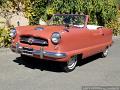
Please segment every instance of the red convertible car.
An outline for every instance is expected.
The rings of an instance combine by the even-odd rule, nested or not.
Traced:
[[[112,44],[112,30],[104,27],[103,26],[91,25],[88,24],[88,19],[89,21],[88,15],[84,15],[68,14],[54,14],[50,21],[46,23],[46,25],[26,26],[20,26],[12,29],[10,35],[12,37],[11,44],[11,50],[20,54],[22,58],[28,57],[32,57],[37,58],[44,60],[51,60],[60,62],[64,62],[63,69],[68,72],[69,72],[75,69],[78,59],[78,57],[81,57],[81,59],[88,57],[95,54],[100,53],[102,57],[106,57],[108,54],[108,49]]]

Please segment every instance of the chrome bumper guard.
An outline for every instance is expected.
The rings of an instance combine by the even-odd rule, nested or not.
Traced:
[[[45,58],[43,57],[54,58],[58,59],[65,58],[67,55],[64,53],[51,52],[45,51],[44,52],[43,48],[44,47],[40,48],[40,50],[33,50],[35,49],[31,50],[26,50],[22,49],[25,48],[18,45],[20,44],[16,44],[16,46],[11,46],[11,50],[14,52],[25,55],[30,56],[34,56],[35,55],[40,56],[41,59]],[[29,48],[28,47],[28,49],[29,49]]]

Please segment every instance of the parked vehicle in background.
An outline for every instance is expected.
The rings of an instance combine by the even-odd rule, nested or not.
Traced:
[[[88,25],[88,15],[68,14],[55,14],[48,23],[47,25],[26,26],[20,26],[12,29],[10,34],[12,38],[11,45],[11,50],[20,54],[21,54],[22,59],[23,58],[27,56],[41,59],[46,60],[50,60],[60,62],[64,62],[63,69],[67,72],[74,70],[78,61],[78,57],[81,57],[81,59],[91,56],[98,53],[101,53],[102,57],[106,57],[108,54],[108,49],[112,44],[112,30],[104,27],[102,26],[92,25]]]

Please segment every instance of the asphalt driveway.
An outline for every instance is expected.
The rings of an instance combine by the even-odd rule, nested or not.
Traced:
[[[82,88],[82,86],[120,86],[120,37],[115,37],[113,46],[110,48],[108,57],[104,58],[100,58],[100,57],[96,55],[89,58],[83,60],[79,62],[78,66],[76,68],[73,72],[67,73],[62,72],[62,71],[59,67],[59,63],[47,61],[41,61],[36,59],[32,60],[30,60],[27,62],[21,59],[19,55],[11,52],[10,49],[3,49],[5,48],[0,49],[0,90],[81,90]]]

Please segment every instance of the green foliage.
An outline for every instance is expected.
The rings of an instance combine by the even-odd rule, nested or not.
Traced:
[[[90,24],[96,24],[104,26],[110,26],[110,23],[113,24],[113,22],[116,22],[116,18],[118,10],[118,6],[120,6],[120,0],[0,0],[0,9],[1,7],[4,13],[5,11],[6,18],[8,14],[7,13],[11,11],[9,10],[17,10],[19,11],[20,6],[18,5],[22,4],[22,10],[25,14],[26,17],[29,18],[30,22],[31,25],[38,24],[39,24],[39,19],[41,18],[45,20],[46,20],[50,19],[53,14],[60,13],[64,14],[62,13],[76,14],[74,13],[83,14],[88,14],[90,17]],[[112,28],[114,28],[113,26]]]
[[[116,20],[109,22],[106,26],[112,29],[113,31],[113,33],[115,36],[120,35],[120,23]]]
[[[25,3],[26,10],[25,8],[25,10],[27,13],[28,14],[32,16],[29,16],[30,21],[31,22],[29,23],[34,25],[35,24],[39,24],[39,19],[42,17],[46,19],[46,17],[44,17],[46,13],[46,8],[48,5],[48,0],[34,0],[32,1],[28,0],[31,2]],[[28,16],[28,15],[27,14],[27,16]]]
[[[58,13],[73,13],[86,14],[90,15],[91,23],[97,23],[99,25],[104,25],[108,23],[109,22],[111,22],[111,20],[115,19],[117,12],[117,4],[116,0],[52,0],[49,6],[45,8],[47,9],[47,13],[43,14],[44,15],[46,15]]]
[[[117,6],[120,1],[118,0],[3,0],[0,2],[1,4],[3,1],[7,1],[7,2],[9,1],[9,3],[11,2],[13,6],[12,7],[16,8],[16,10],[21,2],[23,8],[23,12],[24,11],[27,18],[29,18],[30,22],[30,24],[38,24],[39,20],[41,17],[46,20],[50,19],[50,18],[53,14],[60,13],[71,13],[86,14],[90,15],[91,21],[91,23],[97,23],[99,25],[104,25],[104,26],[109,22],[111,22],[114,18],[115,20],[116,15],[118,10],[117,9],[118,6]],[[6,4],[11,7],[11,4],[10,5]]]
[[[10,30],[7,28],[2,28],[4,29],[0,29],[0,47],[9,47],[10,45],[10,35],[9,37]]]
[[[116,19],[112,20],[112,21],[107,23],[106,26],[107,27],[111,28],[113,31],[113,33],[115,36],[120,35],[120,11],[119,11],[116,17]]]
[[[30,20],[30,24],[33,24],[34,20],[33,22],[34,13],[33,10],[32,6],[33,8],[31,0],[25,0],[24,3],[24,7],[25,5],[24,10],[25,16]]]

